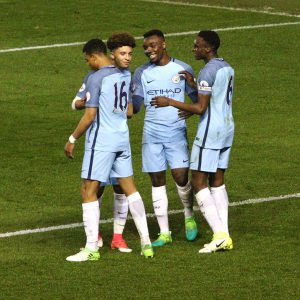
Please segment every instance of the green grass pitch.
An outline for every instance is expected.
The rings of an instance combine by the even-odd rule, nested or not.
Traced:
[[[81,53],[82,45],[8,52],[3,50],[26,47],[81,42],[96,37],[106,39],[112,32],[129,31],[136,37],[153,28],[160,28],[166,33],[179,33],[209,29],[219,29],[222,44],[219,53],[235,68],[236,76],[233,104],[236,132],[230,167],[226,180],[231,202],[266,197],[299,193],[300,163],[299,72],[300,8],[297,0],[275,1],[268,0],[254,1],[231,0],[189,1],[189,3],[241,8],[232,10],[210,7],[175,4],[132,0],[100,1],[48,1],[28,0],[0,1],[0,25],[1,31],[0,54],[0,171],[0,234],[19,230],[41,228],[81,222],[80,173],[83,150],[83,138],[78,142],[74,161],[64,158],[63,146],[83,113],[71,111],[70,104],[88,69]],[[200,234],[195,242],[186,242],[184,237],[183,214],[172,214],[169,219],[174,241],[172,245],[157,249],[155,259],[147,260],[139,256],[139,237],[131,219],[127,223],[124,234],[134,253],[122,254],[109,249],[112,232],[112,223],[101,224],[104,242],[100,261],[76,264],[66,262],[65,257],[74,253],[85,243],[84,231],[82,227],[57,231],[0,238],[0,299],[299,299],[299,250],[297,234],[299,230],[299,197],[278,201],[230,207],[230,229],[235,247],[233,251],[199,256],[198,249],[211,238],[211,232],[198,210],[196,217],[200,227]],[[141,144],[143,112],[129,120],[135,179],[148,213],[152,213],[150,180],[141,170]],[[195,61],[191,53],[192,44],[195,34],[166,37],[169,54],[190,64],[197,75],[204,63]],[[180,210],[181,206],[174,184],[168,173],[169,210]],[[108,187],[104,197],[101,220],[112,218],[112,190]],[[131,71],[146,61],[139,38],[135,51]],[[190,146],[195,135],[198,117],[188,119],[188,131]],[[152,240],[157,236],[158,228],[155,218],[149,218],[149,227]],[[259,26],[255,28],[237,29],[243,26]],[[294,24],[282,26],[275,25],[289,22]],[[258,27],[264,24],[274,24],[269,27]]]

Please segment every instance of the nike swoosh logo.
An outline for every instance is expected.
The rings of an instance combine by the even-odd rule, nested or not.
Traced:
[[[151,80],[146,82],[148,83],[148,84],[154,81],[155,80]]]
[[[183,163],[187,162],[189,160],[183,160]]]
[[[224,239],[221,243],[217,244],[216,243],[216,247],[220,247],[225,241]]]

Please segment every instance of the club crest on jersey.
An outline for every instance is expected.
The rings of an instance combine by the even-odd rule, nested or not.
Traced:
[[[83,92],[84,91],[86,87],[85,83],[83,83],[79,90],[79,92]]]
[[[180,81],[180,75],[177,74],[173,76],[171,80],[172,80],[173,83],[179,83]]]

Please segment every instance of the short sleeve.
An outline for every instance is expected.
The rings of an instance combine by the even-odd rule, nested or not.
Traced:
[[[97,73],[95,73],[88,78],[86,88],[86,107],[99,107],[99,100],[101,89],[101,83],[100,79],[97,75]]]
[[[208,67],[204,67],[200,72],[198,77],[197,84],[198,89],[198,93],[203,94],[210,95],[212,91],[212,87],[215,81],[216,75],[216,69],[214,68]]]

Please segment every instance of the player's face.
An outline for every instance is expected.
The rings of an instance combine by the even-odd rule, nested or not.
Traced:
[[[199,37],[197,37],[194,42],[194,43],[192,51],[194,54],[195,59],[198,60],[205,59],[207,54],[207,45],[203,38]]]
[[[155,35],[145,38],[144,41],[143,46],[145,55],[149,57],[151,62],[156,64],[160,62],[162,59],[165,53],[166,45],[162,38]]]
[[[94,54],[88,55],[90,54],[85,54],[85,60],[86,62],[92,70],[98,70],[98,67],[97,58]]]
[[[132,60],[133,48],[129,46],[123,46],[119,48],[118,48],[113,51],[111,56],[113,60],[115,65],[120,68],[125,69],[129,67],[130,63]]]

